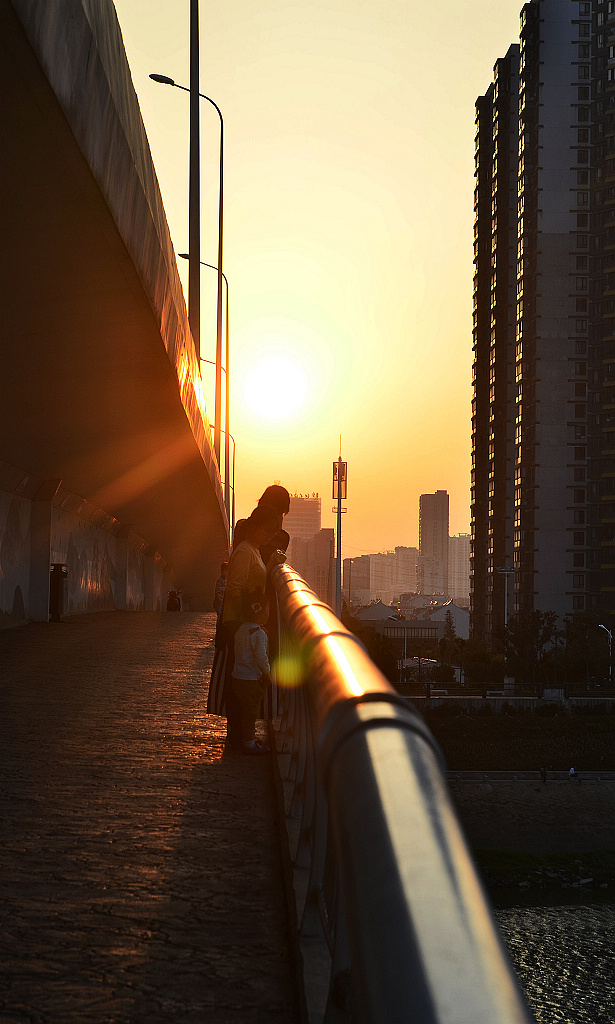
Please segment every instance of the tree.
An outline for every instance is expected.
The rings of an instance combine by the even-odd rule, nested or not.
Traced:
[[[592,678],[604,679],[608,674],[608,647],[606,635],[599,626],[602,613],[595,610],[586,610],[573,613],[564,620],[564,633],[566,645],[566,655],[568,678],[571,683],[581,684],[585,688],[589,689]]]
[[[504,649],[508,665],[514,669],[516,675],[524,682],[532,682],[535,692],[537,688],[536,672],[543,652],[547,646],[554,643],[557,635],[557,616],[555,612],[529,611],[510,616],[506,626],[504,636]]]

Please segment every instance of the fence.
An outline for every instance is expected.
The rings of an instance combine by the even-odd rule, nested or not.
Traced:
[[[273,573],[282,623],[278,674],[284,686],[283,710],[275,728],[278,762],[284,786],[286,819],[292,862],[309,1024],[349,1021],[379,1024],[521,1024],[533,1019],[523,1000],[451,804],[439,751],[424,723],[382,676],[357,640],[290,567],[280,565]]]

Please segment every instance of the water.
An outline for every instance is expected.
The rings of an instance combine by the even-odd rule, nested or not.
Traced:
[[[544,906],[528,905],[495,907],[495,913],[522,986],[539,1024],[615,1024],[615,903],[596,900],[589,903]]]

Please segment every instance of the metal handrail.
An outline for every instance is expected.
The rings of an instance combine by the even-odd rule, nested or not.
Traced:
[[[292,850],[297,878],[303,870],[303,891],[297,902],[301,936],[313,938],[318,920],[331,954],[331,975],[325,1004],[309,1019],[327,1022],[347,1020],[384,1024],[527,1024],[533,1019],[520,990],[466,844],[444,780],[441,755],[422,718],[405,703],[371,661],[360,642],[287,564],[272,570],[282,624],[279,681],[286,700],[277,742],[291,794],[287,802],[287,815],[300,814]],[[286,679],[284,666],[295,665]]]

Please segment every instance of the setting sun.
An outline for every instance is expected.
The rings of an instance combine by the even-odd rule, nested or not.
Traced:
[[[312,392],[312,375],[306,360],[296,355],[282,352],[272,352],[260,356],[252,363],[244,368],[242,386],[243,399],[249,412],[260,419],[281,421],[296,418],[306,411]]]

